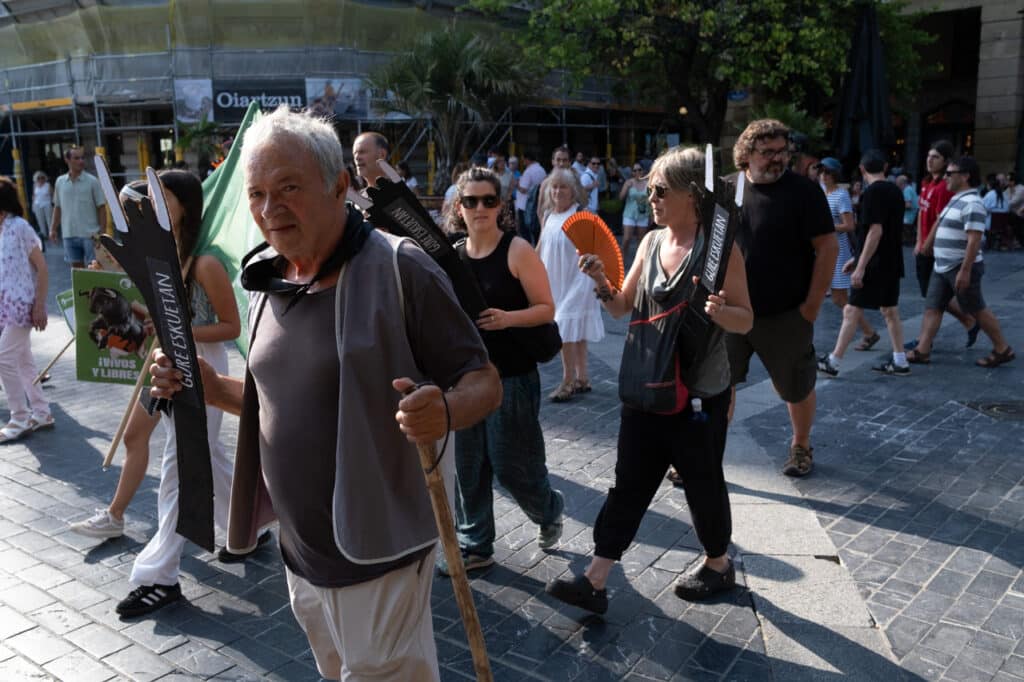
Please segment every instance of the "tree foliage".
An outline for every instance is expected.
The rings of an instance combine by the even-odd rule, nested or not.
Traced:
[[[514,46],[449,25],[443,30],[426,34],[416,41],[409,52],[401,54],[371,75],[368,81],[374,96],[386,102],[385,107],[392,111],[429,119],[438,145],[439,178],[446,182],[453,163],[467,154],[475,132],[494,119],[510,104],[530,92],[538,82],[538,77],[526,64]]]
[[[860,0],[758,0],[536,0],[525,30],[518,33],[528,60],[567,70],[577,79],[610,72],[623,77],[639,103],[664,105],[670,112],[686,107],[686,120],[702,138],[716,143],[721,135],[730,90],[748,87],[773,99],[801,103],[809,88],[833,95],[846,65]],[[885,45],[894,90],[908,87],[916,81],[920,62],[915,49],[926,35],[913,29],[913,17],[900,14],[905,3],[868,0],[877,4]],[[507,12],[514,0],[473,0],[474,7],[485,12]]]
[[[200,157],[204,156],[215,159],[221,150],[215,140],[219,129],[219,124],[210,120],[204,119],[191,124],[179,121],[179,134],[176,146],[183,151],[193,151]]]
[[[816,150],[825,145],[825,123],[819,118],[811,115],[805,110],[800,108],[792,102],[786,102],[768,101],[754,108],[752,112],[752,117],[757,119],[768,118],[779,120],[793,131],[803,134],[806,138],[806,144],[808,149]]]

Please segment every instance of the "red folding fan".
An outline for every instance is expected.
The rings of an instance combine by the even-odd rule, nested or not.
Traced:
[[[605,276],[614,287],[621,290],[624,278],[624,267],[623,258],[616,238],[603,220],[596,214],[586,211],[578,211],[564,222],[562,229],[576,247],[580,254],[595,254],[603,261]]]

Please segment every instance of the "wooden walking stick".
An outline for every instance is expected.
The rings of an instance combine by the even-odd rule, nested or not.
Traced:
[[[489,663],[486,646],[455,531],[454,523],[443,479],[437,459],[434,444],[417,446],[427,485],[442,547],[470,648],[478,682],[493,682],[493,677]]]
[[[73,336],[58,353],[35,378],[32,383],[34,385],[39,383],[46,374],[55,364],[58,360],[67,350],[75,340]]]
[[[121,419],[117,430],[103,462],[102,466],[104,470],[108,469],[124,434],[131,413],[138,400],[156,348],[155,344],[156,336],[152,336],[148,343],[146,358],[136,382],[126,410]]]

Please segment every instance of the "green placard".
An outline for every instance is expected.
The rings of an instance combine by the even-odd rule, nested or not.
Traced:
[[[148,314],[141,294],[125,274],[75,268],[72,272],[75,330],[77,380],[85,381],[134,385],[143,368],[150,334],[146,331],[151,325],[144,324]]]
[[[55,296],[57,304],[72,335],[75,335],[74,293],[73,288],[62,292],[58,292]]]

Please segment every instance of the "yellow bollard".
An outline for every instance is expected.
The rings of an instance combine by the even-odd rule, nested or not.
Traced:
[[[12,152],[13,168],[15,177],[15,181],[19,199],[25,212],[28,212],[31,208],[27,200],[26,188],[22,171],[20,148],[13,148]],[[49,226],[46,226],[45,231],[48,231]]]

